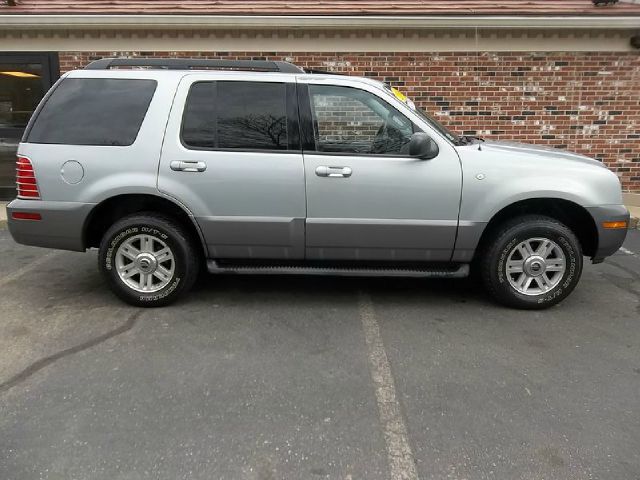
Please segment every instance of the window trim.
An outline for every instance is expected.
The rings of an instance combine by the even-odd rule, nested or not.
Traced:
[[[424,132],[422,128],[403,112],[398,109],[384,98],[368,90],[348,85],[317,83],[302,83],[298,85],[298,100],[300,115],[301,129],[301,142],[303,153],[322,156],[336,156],[367,157],[385,159],[403,159],[416,160],[416,158],[409,155],[393,154],[368,153],[348,152],[328,152],[318,151],[315,141],[313,122],[313,115],[311,106],[310,85],[328,86],[342,88],[348,88],[368,93],[376,97],[386,104],[390,106],[410,122],[414,133],[419,132]]]
[[[297,84],[293,82],[283,81],[267,82],[251,79],[252,80],[240,79],[217,79],[213,80],[198,80],[191,82],[188,86],[188,91],[182,106],[182,113],[180,118],[179,139],[181,146],[190,151],[234,152],[260,153],[279,154],[300,154],[302,150],[300,143],[301,129],[298,117]],[[223,148],[217,147],[200,147],[192,146],[186,143],[183,134],[185,117],[187,112],[187,107],[193,86],[199,83],[211,83],[215,84],[216,100],[218,91],[218,82],[233,82],[256,83],[283,84],[285,87],[285,108],[287,127],[287,148],[281,150],[275,149],[235,148],[227,147]],[[215,135],[217,136],[217,116],[216,119],[216,130]],[[215,143],[217,143],[217,138],[215,138]]]

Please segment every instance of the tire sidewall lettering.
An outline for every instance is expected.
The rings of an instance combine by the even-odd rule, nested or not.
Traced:
[[[129,227],[123,230],[115,236],[112,239],[109,243],[109,247],[106,252],[105,259],[105,266],[106,270],[112,270],[113,266],[113,255],[115,251],[119,245],[126,237],[134,235],[139,233],[140,229],[136,226],[132,227]]]
[[[503,249],[498,260],[497,271],[498,282],[501,284],[507,283],[505,263],[508,256],[511,251],[515,245],[519,242],[518,238],[513,238]]]

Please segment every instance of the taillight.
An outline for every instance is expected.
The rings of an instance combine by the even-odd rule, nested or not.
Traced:
[[[30,160],[25,157],[18,157],[16,163],[16,179],[18,194],[18,198],[29,199],[40,199],[40,195],[34,170]]]

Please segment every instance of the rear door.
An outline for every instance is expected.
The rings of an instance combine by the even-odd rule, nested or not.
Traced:
[[[300,79],[299,87],[306,176],[307,203],[306,257],[310,259],[333,260],[407,261],[450,261],[456,236],[462,180],[460,161],[453,146],[413,115],[378,88],[338,78],[315,78],[310,76]],[[429,160],[422,160],[408,156],[408,142],[415,131],[426,131],[439,146],[439,155]]]
[[[304,257],[304,222],[306,213],[303,159],[299,143],[299,129],[294,79],[287,75],[269,74],[252,75],[248,80],[246,74],[227,72],[223,74],[188,74],[179,85],[166,131],[159,169],[158,188],[187,206],[201,227],[211,258],[276,259],[300,259]]]

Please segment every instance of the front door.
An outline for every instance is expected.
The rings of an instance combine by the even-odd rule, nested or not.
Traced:
[[[305,192],[303,160],[299,142],[298,118],[294,83],[286,76],[270,75],[255,81],[248,81],[239,74],[225,73],[218,78],[211,75],[186,75],[178,88],[165,136],[158,180],[159,189],[180,201],[192,212],[202,231],[211,258],[262,259],[302,259],[304,255]]]
[[[328,260],[413,261],[448,261],[451,257],[456,235],[462,180],[459,159],[452,145],[434,133],[426,130],[439,145],[439,154],[431,160],[419,160],[408,155],[408,143],[412,134],[423,129],[392,105],[373,86],[369,91],[342,84],[336,79],[328,83],[324,80],[299,85],[301,109],[308,104],[308,111],[302,115],[305,148],[304,155],[307,197],[306,255],[307,259]]]

